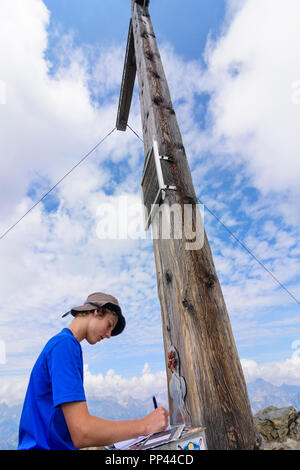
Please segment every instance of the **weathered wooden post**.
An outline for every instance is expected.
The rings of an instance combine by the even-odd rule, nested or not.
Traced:
[[[135,77],[137,71],[145,153],[146,157],[143,178],[143,195],[145,205],[149,208],[154,202],[161,203],[164,195],[163,206],[180,208],[184,217],[186,208],[193,208],[193,229],[185,230],[186,217],[181,219],[182,237],[177,236],[173,225],[170,237],[153,239],[157,274],[158,290],[161,307],[165,354],[167,369],[170,414],[172,423],[183,422],[205,426],[208,449],[257,449],[259,444],[258,434],[254,425],[247,390],[228,315],[205,231],[196,230],[197,200],[187,159],[160,56],[148,9],[149,0],[131,0],[132,18],[130,24],[116,128],[125,131],[126,129]],[[163,188],[158,184],[155,164],[160,165]],[[189,243],[193,230],[197,234],[194,243]],[[154,225],[157,232],[157,216]]]

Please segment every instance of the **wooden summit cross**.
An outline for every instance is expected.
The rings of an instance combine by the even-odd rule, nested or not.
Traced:
[[[150,210],[152,204],[180,208],[187,219],[185,208],[192,208],[193,230],[182,230],[182,237],[176,236],[174,225],[169,237],[154,237],[153,242],[157,274],[158,290],[161,307],[171,424],[183,422],[195,426],[202,424],[205,428],[208,449],[256,449],[259,445],[258,434],[254,425],[246,386],[227,311],[213,261],[211,250],[204,230],[196,223],[198,211],[197,200],[187,159],[160,56],[148,9],[149,0],[131,0],[132,16],[130,23],[116,127],[122,131],[126,131],[136,73],[137,71],[143,132],[144,148],[146,157],[142,181],[143,203]],[[147,227],[152,223],[152,230],[160,233],[157,214],[164,220],[168,216],[167,212],[157,210],[156,217],[147,220]],[[191,243],[192,235],[197,238],[201,246]],[[179,217],[181,229],[186,222]]]

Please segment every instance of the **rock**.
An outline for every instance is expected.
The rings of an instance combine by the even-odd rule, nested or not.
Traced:
[[[274,441],[270,443],[264,445],[264,450],[300,450],[300,441],[298,441],[291,439],[287,438],[282,442]]]
[[[254,421],[259,433],[262,437],[263,443],[263,448],[267,450],[300,450],[300,413],[295,408],[291,406],[283,408],[277,408],[273,406],[270,406],[261,410],[254,415]]]
[[[291,424],[290,428],[290,432],[291,434],[295,439],[300,441],[300,413],[298,413],[298,416],[296,420]]]

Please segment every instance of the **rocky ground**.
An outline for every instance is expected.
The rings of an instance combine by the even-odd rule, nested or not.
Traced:
[[[254,416],[254,421],[259,432],[262,438],[262,445],[265,450],[300,450],[300,413],[292,406],[282,408],[278,408],[274,406],[269,406],[257,412]]]

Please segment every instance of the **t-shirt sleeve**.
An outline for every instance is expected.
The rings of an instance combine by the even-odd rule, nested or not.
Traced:
[[[83,372],[81,351],[77,344],[70,338],[65,338],[54,345],[48,356],[48,367],[52,385],[53,403],[55,407],[63,403],[78,401],[86,401],[86,399],[83,384]]]

